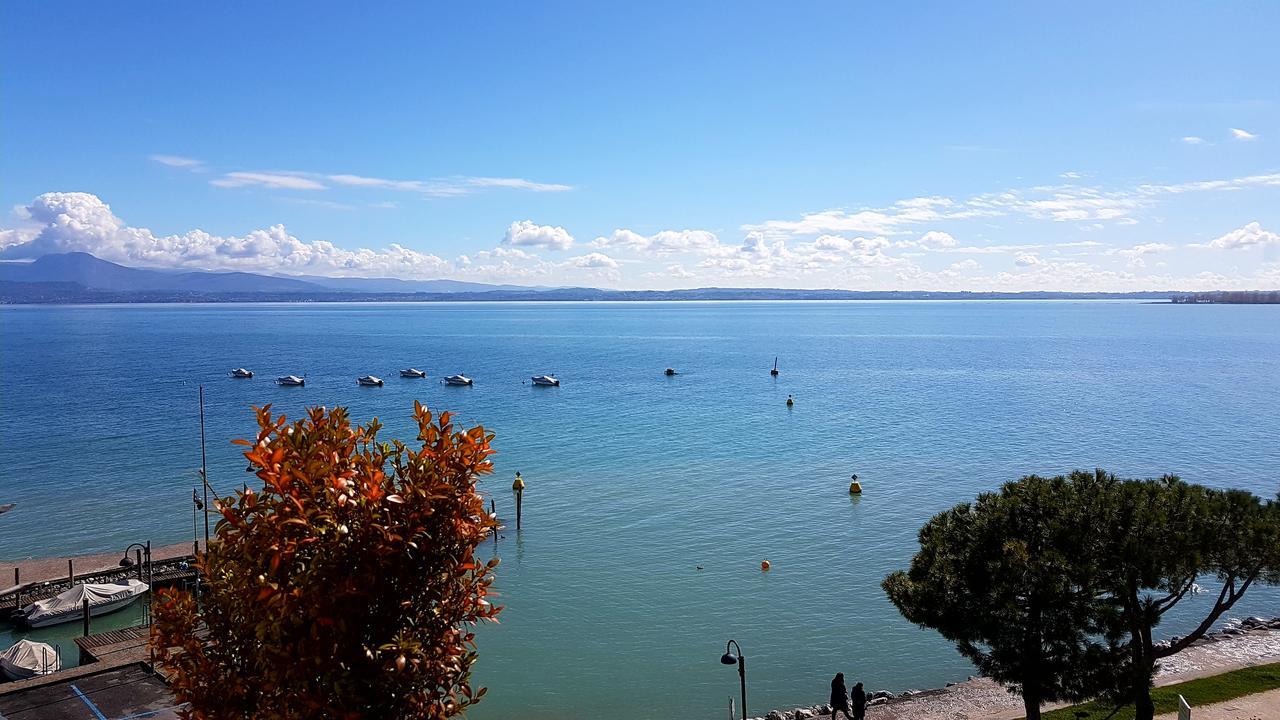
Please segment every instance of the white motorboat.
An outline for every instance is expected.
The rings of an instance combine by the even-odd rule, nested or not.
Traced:
[[[283,386],[305,386],[305,378],[292,375],[286,375],[288,376],[279,377],[275,380],[276,384]]]
[[[384,382],[382,379],[371,375],[365,375],[367,376],[362,376],[357,379],[358,384],[362,386],[375,386],[379,387],[383,386]]]
[[[121,583],[79,584],[53,597],[26,605],[14,617],[21,624],[35,628],[79,620],[82,616],[84,602],[88,599],[90,615],[96,616],[112,612],[127,606],[149,590],[149,585],[134,578]]]
[[[0,675],[16,681],[50,674],[61,669],[60,659],[55,648],[45,643],[22,639],[6,650],[0,653]]]
[[[409,368],[400,370],[400,376],[403,378],[426,378],[427,376],[426,372],[415,368]]]
[[[444,378],[444,382],[448,385],[461,386],[469,386],[473,384],[473,380],[461,374],[454,374],[456,375],[451,375]]]
[[[229,376],[233,378],[243,379],[247,378],[251,378],[255,375],[252,371],[244,368],[237,368],[230,371]]]
[[[560,386],[560,380],[551,375],[536,375],[531,378],[532,384],[536,386]]]

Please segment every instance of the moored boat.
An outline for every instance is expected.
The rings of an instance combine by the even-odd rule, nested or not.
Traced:
[[[444,378],[444,382],[448,385],[461,386],[469,386],[473,384],[473,380],[470,378],[462,374],[454,374],[456,375],[451,375]]]
[[[22,680],[38,676],[48,675],[61,669],[60,659],[55,648],[47,644],[26,639],[21,639],[0,654],[0,674],[11,680]]]
[[[243,368],[237,368],[230,371],[229,376],[233,378],[241,379],[246,378],[252,378],[254,375],[253,371]]]
[[[36,628],[79,620],[82,616],[84,602],[88,600],[90,616],[96,616],[112,612],[127,606],[149,590],[149,585],[133,578],[121,583],[92,583],[78,584],[56,596],[27,605],[15,614],[16,621],[28,627]]]
[[[365,375],[367,376],[362,376],[357,379],[358,384],[362,386],[375,386],[379,387],[383,386],[384,382],[382,379],[371,375]]]
[[[560,386],[560,380],[551,375],[534,375],[531,379],[533,385],[538,386]]]
[[[399,371],[401,378],[426,378],[427,376],[426,372],[415,368],[409,368],[407,369],[403,369]]]
[[[286,376],[278,377],[275,381],[277,385],[286,386],[305,386],[305,378],[292,375],[288,375]]]

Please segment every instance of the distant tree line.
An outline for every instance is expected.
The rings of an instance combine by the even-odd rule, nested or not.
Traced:
[[[1157,662],[1183,650],[1204,635],[1254,584],[1280,584],[1280,501],[1265,501],[1245,491],[1211,489],[1168,476],[1150,480],[1121,480],[1101,470],[1048,478],[1029,476],[935,516],[919,532],[920,549],[907,570],[893,573],[882,582],[886,593],[907,620],[940,633],[985,674],[1022,696],[1027,720],[1039,720],[1041,703],[1103,697],[1117,706],[1134,704],[1136,720],[1152,720],[1155,711],[1150,692]],[[1196,627],[1184,636],[1157,643],[1153,631],[1168,611],[1190,596],[1201,593],[1199,579],[1212,586]]]
[[[1189,293],[1179,294],[1171,296],[1171,302],[1178,304],[1218,303],[1233,304],[1280,304],[1280,291],[1219,291],[1204,293]]]

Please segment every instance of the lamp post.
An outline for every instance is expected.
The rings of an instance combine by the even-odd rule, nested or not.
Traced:
[[[721,663],[727,665],[737,665],[740,678],[741,688],[741,705],[742,719],[747,720],[747,714],[745,671],[745,658],[738,643],[730,639],[726,645],[726,652],[721,658]],[[736,656],[729,647],[737,648]]]
[[[144,544],[135,542],[126,547],[119,565],[127,568],[135,565],[135,561],[129,557],[129,551],[137,547],[139,555],[139,562],[145,564],[139,564],[139,579],[141,579],[145,567],[147,585],[148,585],[146,622],[148,626],[151,621],[151,585],[153,578],[151,552],[151,544],[149,540]]]

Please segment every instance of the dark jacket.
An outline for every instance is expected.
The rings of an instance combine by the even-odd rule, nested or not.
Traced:
[[[835,709],[847,710],[849,706],[848,703],[848,694],[845,686],[842,680],[837,679],[833,679],[831,687],[831,693],[830,704]]]
[[[855,686],[853,690],[850,693],[852,704],[852,709],[856,711],[861,711],[865,710],[867,698],[865,691],[863,688]]]

